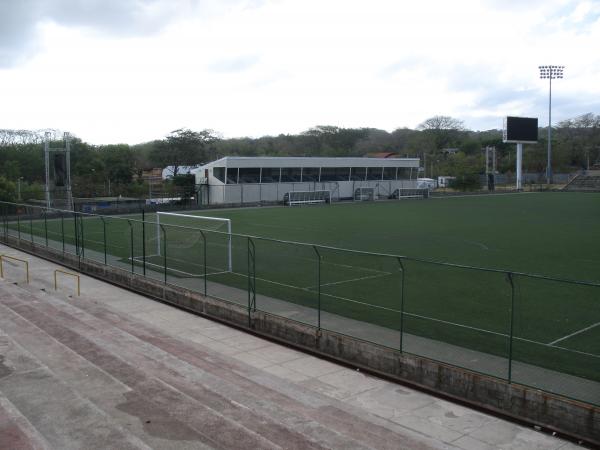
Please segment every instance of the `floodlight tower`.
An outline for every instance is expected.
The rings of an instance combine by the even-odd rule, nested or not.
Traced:
[[[547,167],[546,172],[547,184],[552,184],[551,151],[551,113],[552,91],[552,79],[562,79],[563,77],[564,66],[552,65],[546,65],[544,66],[539,66],[540,74],[540,79],[549,79],[549,108],[548,133]]]

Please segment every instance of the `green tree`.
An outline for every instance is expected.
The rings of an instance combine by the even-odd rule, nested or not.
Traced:
[[[153,162],[160,167],[173,166],[173,176],[178,175],[179,168],[184,165],[193,165],[206,162],[208,153],[213,143],[219,139],[214,131],[206,129],[202,131],[198,132],[187,129],[178,129],[173,131],[151,151],[150,157]]]
[[[457,119],[447,116],[433,116],[420,124],[417,129],[421,130],[426,137],[431,141],[436,151],[449,146],[456,145],[462,136],[462,134],[465,130],[463,122]]]
[[[3,176],[0,175],[0,201],[11,202],[15,202],[16,198],[16,186],[14,182],[8,180]]]
[[[100,148],[100,153],[106,170],[105,171],[107,177],[113,182],[125,184],[131,183],[134,172],[134,167],[135,159],[133,153],[127,144],[118,144],[116,145],[108,145]]]
[[[21,175],[21,173],[19,161],[15,160],[9,160],[2,163],[1,172],[6,178],[10,180],[17,180]]]

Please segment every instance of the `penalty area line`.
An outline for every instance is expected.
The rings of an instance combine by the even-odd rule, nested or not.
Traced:
[[[338,285],[370,279],[379,278],[387,276],[392,275],[392,273],[386,272],[385,273],[373,275],[344,280],[334,282],[324,283],[320,285],[321,287]],[[318,287],[312,285],[302,289],[314,290]]]
[[[558,343],[567,339],[590,330],[600,325],[600,321],[596,323],[591,325],[587,327],[570,334],[562,337],[553,341],[546,345],[550,345],[552,346]]]

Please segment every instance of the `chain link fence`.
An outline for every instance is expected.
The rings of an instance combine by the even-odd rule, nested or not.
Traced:
[[[291,242],[157,222],[153,213],[130,216],[105,216],[0,202],[1,225],[0,236],[5,243],[10,238],[70,254],[247,307],[250,321],[252,311],[261,311],[384,346],[600,406],[600,283],[565,280],[530,274],[450,264],[397,255],[363,252],[318,245]]]

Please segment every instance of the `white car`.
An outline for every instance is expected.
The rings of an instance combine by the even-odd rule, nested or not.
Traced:
[[[420,189],[428,189],[432,190],[437,188],[437,181],[433,179],[429,178],[417,178],[417,188]]]

